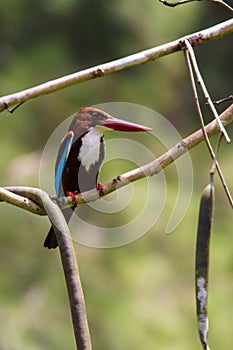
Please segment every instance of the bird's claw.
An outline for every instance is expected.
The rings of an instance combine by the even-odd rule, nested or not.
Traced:
[[[73,203],[76,204],[76,196],[78,193],[78,191],[70,192],[71,191],[67,192],[67,196],[70,196],[72,200]]]
[[[101,183],[97,183],[96,186],[96,188],[100,196],[102,196],[104,193],[104,188],[102,184]]]

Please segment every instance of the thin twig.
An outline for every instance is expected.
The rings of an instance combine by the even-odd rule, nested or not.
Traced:
[[[212,166],[210,172],[210,176],[212,180],[212,183],[211,181],[209,182],[213,184],[213,176],[216,170],[216,165],[217,159],[219,152],[222,139],[223,134],[220,132],[216,146],[215,150],[214,154],[215,152],[215,158],[213,160]]]
[[[180,50],[180,41],[183,39],[181,38],[166,44],[151,48],[129,56],[107,63],[90,68],[65,76],[22,91],[5,96],[0,99],[0,112],[9,107],[10,106],[47,94],[57,91],[66,87],[81,83],[93,79],[117,72],[131,67],[140,65]],[[192,44],[194,46],[202,44],[211,40],[216,39],[233,32],[233,18],[204,30],[185,36]]]
[[[175,7],[179,5],[182,5],[196,1],[201,1],[199,0],[183,0],[172,2],[164,0],[158,0],[166,6],[171,7]],[[226,8],[231,11],[233,11],[233,8],[225,2],[222,0],[210,0],[208,1],[214,2]]]
[[[187,62],[188,69],[190,76],[195,101],[200,121],[203,134],[206,143],[209,150],[211,156],[213,160],[220,178],[222,184],[228,199],[233,209],[233,200],[230,192],[222,172],[218,162],[217,161],[215,153],[209,140],[208,134],[206,130],[199,100],[194,77],[192,68],[193,62],[193,55],[190,54],[189,46],[185,40],[184,42],[186,46],[187,49],[184,50],[186,62]],[[220,119],[215,121],[218,122],[219,128],[221,124],[222,125],[222,129],[226,130],[225,129],[222,124],[221,118],[217,117]],[[199,76],[199,75],[196,70],[195,71],[196,75]],[[199,69],[198,68],[196,64],[195,69]],[[190,60],[190,59],[192,60],[192,65]]]
[[[203,94],[206,100],[206,102],[209,106],[213,114],[219,125],[220,130],[223,134],[227,142],[230,143],[231,140],[230,139],[225,129],[222,124],[216,109],[214,105],[206,87],[203,79],[200,72],[196,59],[192,46],[189,41],[190,40],[184,39],[184,43],[189,53],[192,63],[193,68],[195,72],[197,79],[197,81],[200,85],[203,92]]]
[[[22,102],[21,102],[17,104],[13,107],[9,109],[8,108],[8,112],[12,114],[14,111],[15,113],[15,110],[19,108],[24,102],[23,100]]]
[[[198,1],[196,0],[183,0],[172,2],[164,0],[158,0],[166,6],[170,7],[174,7],[185,4],[190,3],[194,1]]]
[[[222,0],[208,0],[214,2],[224,7],[232,12],[233,12],[233,8],[228,4],[224,1]]]
[[[213,102],[218,105],[224,102],[228,102],[227,101],[233,100],[233,95],[231,95],[229,96]]]
[[[199,100],[196,86],[193,72],[191,58],[192,58],[190,54],[189,48],[187,44],[187,41],[186,40],[184,41],[186,48],[184,51],[186,61],[189,73],[194,96],[194,98],[196,105],[200,122],[204,137],[205,141],[210,152],[213,156],[215,159],[215,155],[212,148],[211,144],[209,140],[208,135],[205,129],[204,119],[202,113],[200,104]]]

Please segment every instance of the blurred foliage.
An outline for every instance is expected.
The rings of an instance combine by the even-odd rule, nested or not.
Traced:
[[[205,145],[199,145],[191,153],[195,178],[193,197],[189,209],[182,222],[172,235],[165,235],[164,231],[177,194],[175,167],[166,168],[167,194],[165,208],[159,220],[146,236],[129,245],[112,249],[97,249],[76,245],[85,294],[94,349],[164,349],[175,350],[200,348],[195,317],[194,288],[194,250],[198,210],[201,191],[208,181],[208,173],[211,163]],[[42,0],[38,2],[30,0],[9,0],[1,3],[0,20],[0,65],[1,77],[0,94],[5,95],[96,64],[106,62],[135,52],[167,42],[224,20],[230,17],[226,10],[211,2],[199,2],[171,9],[154,0],[123,1],[103,0]],[[190,84],[182,53],[177,53],[148,64],[81,84],[25,103],[12,115],[7,112],[1,114],[0,160],[1,172],[0,177],[1,185],[21,185],[39,186],[39,166],[41,153],[51,133],[64,119],[80,107],[113,101],[132,102],[157,110],[172,122],[183,136],[199,127]],[[0,290],[0,349],[35,350],[75,348],[67,299],[58,251],[47,251],[41,246],[49,226],[47,218],[42,218],[5,204],[1,204],[0,255],[1,259]],[[232,214],[221,186],[216,177],[216,203],[211,254],[210,307],[210,343],[214,348],[231,349],[233,340],[231,329],[233,318],[233,299]],[[231,94],[232,66],[231,59],[233,48],[232,35],[195,48],[202,73],[212,96],[217,99]],[[220,161],[228,183],[232,184],[232,146],[222,148]],[[108,179],[112,177],[111,169],[126,171],[132,168],[132,164],[123,163],[105,167],[104,178]],[[142,192],[145,184],[142,180],[138,185]]]

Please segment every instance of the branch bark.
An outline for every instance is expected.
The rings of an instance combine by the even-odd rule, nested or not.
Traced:
[[[66,87],[81,83],[93,79],[100,77],[119,71],[135,66],[140,65],[178,51],[180,50],[180,42],[187,38],[192,46],[194,46],[202,44],[210,40],[216,39],[233,32],[233,19],[223,22],[204,30],[199,31],[168,43],[146,50],[140,52],[108,63],[103,64],[77,72],[39,85],[22,91],[5,96],[0,98],[0,112],[11,106],[18,104],[37,97],[57,91]]]

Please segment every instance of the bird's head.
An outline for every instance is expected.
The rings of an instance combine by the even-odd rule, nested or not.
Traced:
[[[72,130],[76,129],[80,135],[81,134],[89,129],[96,127],[101,127],[106,130],[109,129],[121,131],[132,132],[139,132],[152,130],[150,128],[130,122],[126,121],[113,117],[107,113],[103,111],[96,108],[88,107],[80,108],[76,115],[75,115],[70,127],[71,131]]]

